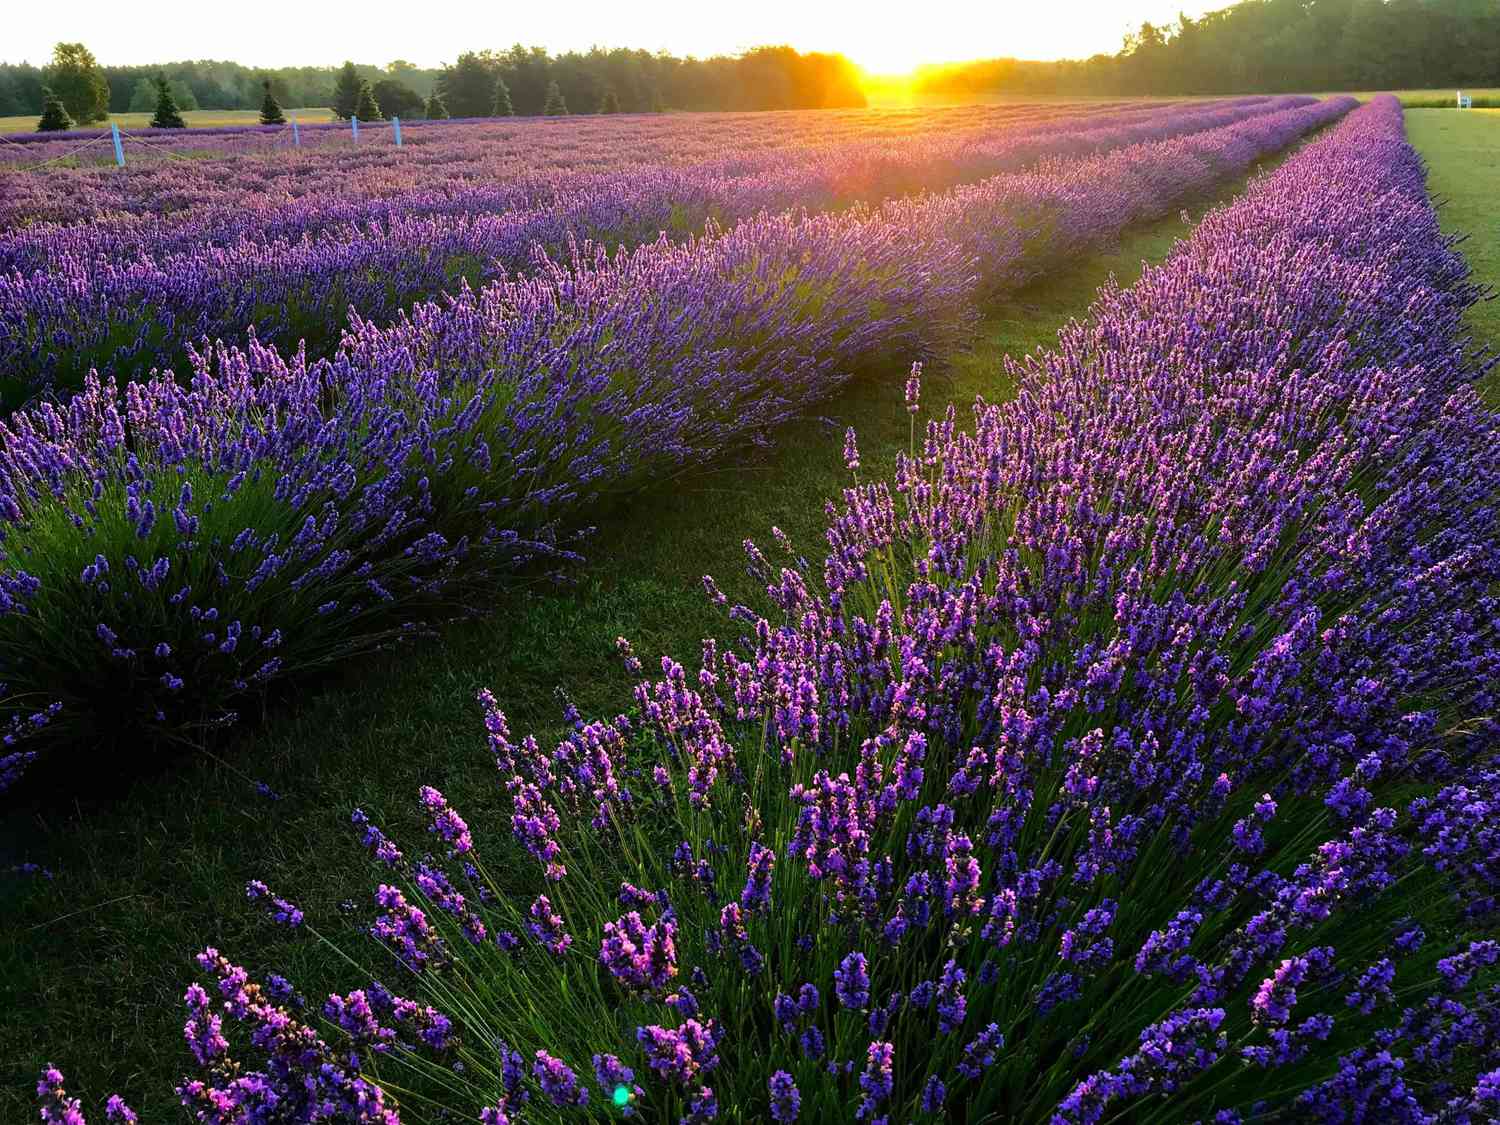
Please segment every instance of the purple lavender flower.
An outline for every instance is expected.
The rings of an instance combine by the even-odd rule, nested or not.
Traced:
[[[303,921],[303,912],[292,903],[271,893],[267,885],[259,880],[250,880],[246,886],[246,896],[249,901],[261,903],[268,916],[277,924],[293,928],[300,926]]]
[[[615,921],[605,923],[599,960],[617,981],[632,991],[658,992],[667,988],[678,972],[675,940],[677,927],[675,921],[664,919],[647,928],[638,912],[632,911]]]
[[[680,1119],[679,1125],[699,1125],[699,1123],[716,1119],[718,1115],[718,1105],[717,1098],[712,1088],[705,1085],[700,1087],[689,1100],[687,1115]]]
[[[862,953],[854,952],[847,955],[840,963],[834,974],[836,996],[843,1007],[858,1010],[866,1009],[870,1001],[870,980],[866,958]]]
[[[999,1050],[1004,1047],[1005,1039],[997,1024],[991,1023],[976,1036],[964,1049],[956,1069],[961,1076],[973,1080],[979,1078],[984,1070],[993,1065],[997,1059]]]
[[[534,939],[555,956],[562,957],[572,944],[572,937],[565,931],[563,919],[554,911],[550,902],[546,895],[539,895],[529,907],[527,929]]]
[[[579,1082],[577,1076],[564,1062],[539,1049],[535,1055],[533,1074],[545,1095],[555,1107],[582,1106],[587,1103],[589,1094],[586,1086]]]
[[[472,851],[473,844],[467,825],[449,805],[441,793],[430,786],[423,786],[420,791],[421,802],[431,815],[430,830],[451,846],[451,854],[465,854]]]
[[[924,1085],[919,1104],[920,1111],[925,1114],[935,1115],[941,1113],[946,1099],[947,1090],[945,1085],[936,1074],[932,1074]]]
[[[771,880],[776,856],[772,850],[752,840],[748,862],[749,872],[746,884],[740,895],[740,904],[746,912],[753,914],[766,913],[771,907]]]
[[[963,991],[966,975],[955,959],[950,959],[944,966],[936,993],[940,1034],[949,1034],[960,1029],[964,1023],[967,1006]]]
[[[769,1090],[771,1101],[771,1119],[779,1125],[789,1125],[798,1119],[801,1106],[801,1095],[790,1074],[783,1070],[776,1070],[769,1079]]]
[[[854,427],[848,427],[845,432],[843,455],[846,467],[851,473],[857,473],[860,467],[860,462],[857,441],[857,435]]]
[[[874,1116],[876,1110],[891,1097],[894,1084],[893,1071],[894,1045],[889,1042],[871,1042],[868,1047],[865,1067],[859,1079],[859,1084],[864,1096],[856,1110],[855,1116],[858,1121]]]
[[[670,1029],[655,1025],[637,1028],[637,1039],[647,1056],[648,1065],[662,1078],[686,1086],[698,1075],[712,1070],[720,1062],[716,1051],[721,1034],[713,1020],[702,1023],[695,1019],[686,1019],[680,1028]]]
[[[642,1097],[644,1092],[634,1084],[634,1072],[613,1054],[595,1054],[592,1059],[596,1080],[607,1098],[615,1105],[621,1108],[623,1116],[634,1116],[634,1109],[632,1103]],[[624,1091],[624,1104],[622,1107],[620,1091]]]
[[[823,1056],[825,1049],[825,1039],[820,1029],[815,1026],[810,1026],[803,1031],[799,1038],[799,1049],[804,1059],[815,1060]]]
[[[37,1096],[41,1103],[40,1108],[41,1120],[47,1125],[86,1125],[79,1099],[68,1097],[63,1085],[64,1077],[55,1067],[48,1065],[43,1071],[37,1086]]]

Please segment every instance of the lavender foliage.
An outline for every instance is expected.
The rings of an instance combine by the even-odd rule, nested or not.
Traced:
[[[1001,405],[977,403],[972,429],[947,412],[889,480],[853,484],[831,509],[823,570],[749,556],[766,608],[734,607],[748,631],[738,647],[709,646],[696,677],[669,657],[639,683],[631,716],[574,724],[553,750],[513,736],[494,698],[484,694],[485,732],[506,794],[548,825],[549,849],[476,825],[465,859],[486,880],[485,929],[530,935],[504,943],[481,938],[418,881],[437,859],[409,860],[363,817],[364,839],[429,927],[423,963],[398,951],[428,1023],[444,1012],[457,1032],[380,1057],[378,1075],[422,1095],[398,1106],[356,1044],[338,1051],[283,1013],[270,1033],[228,1044],[231,1022],[264,1029],[273,1009],[238,968],[210,949],[200,959],[223,999],[190,989],[188,1037],[202,1076],[184,1081],[184,1099],[208,1121],[232,1121],[269,1088],[297,1107],[289,1120],[429,1120],[429,1096],[461,1118],[543,1120],[580,1093],[589,1062],[645,1120],[921,1120],[922,1114],[1064,1123],[1139,1120],[1491,1121],[1500,1095],[1500,934],[1492,828],[1500,805],[1495,684],[1500,681],[1500,432],[1472,386],[1484,363],[1468,351],[1460,317],[1478,294],[1436,220],[1395,99],[1380,97],[1249,190],[1128,289],[1109,288],[1052,351],[1018,365],[1019,396]],[[510,864],[503,886],[483,874],[490,845]]]
[[[760,214],[729,229],[614,253],[578,244],[566,262],[539,261],[537,272],[417,306],[383,326],[355,317],[334,357],[317,360],[259,344],[205,346],[182,382],[166,371],[139,383],[91,375],[67,403],[41,402],[0,422],[0,679],[0,721],[30,740],[0,761],[0,779],[12,777],[46,746],[97,747],[112,760],[175,745],[233,721],[263,689],[405,639],[436,620],[480,611],[495,580],[576,560],[577,538],[600,501],[720,455],[804,410],[890,351],[923,353],[964,328],[980,291],[1009,288],[1155,215],[1349,109],[1352,99],[1215,108],[1235,123],[935,193],[833,212]],[[1140,127],[1171,132],[1202,120],[1198,109]]]
[[[905,119],[916,127],[902,134],[885,114],[864,115],[865,126],[833,130],[823,115],[805,114],[768,149],[688,163],[661,157],[683,151],[677,138],[653,140],[659,125],[646,118],[601,138],[567,132],[583,151],[569,150],[555,137],[519,168],[511,131],[438,129],[443,139],[408,161],[387,157],[355,167],[342,151],[306,162],[235,160],[201,176],[173,169],[165,185],[157,174],[81,177],[106,198],[66,204],[69,223],[36,223],[59,206],[59,171],[13,177],[18,194],[0,241],[0,399],[13,406],[41,391],[71,393],[94,367],[124,380],[188,363],[188,346],[253,330],[260,340],[293,349],[304,339],[316,355],[333,349],[352,309],[368,320],[385,320],[414,301],[452,289],[460,278],[474,284],[539,270],[537,259],[567,260],[573,242],[628,248],[798,207],[815,212],[973,183],[1049,160],[1074,159],[1271,115],[1313,100],[1286,96],[1211,103],[952,111]],[[741,114],[741,137],[731,129],[722,144],[746,143],[764,127]],[[146,190],[164,190],[175,209],[166,215],[151,209]],[[576,171],[544,171],[552,161],[582,164]],[[47,194],[33,202],[26,191],[39,182]]]

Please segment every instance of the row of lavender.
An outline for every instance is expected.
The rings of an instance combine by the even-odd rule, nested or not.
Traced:
[[[397,964],[369,966],[379,984],[313,1005],[274,972],[263,984],[212,947],[196,958],[211,984],[188,989],[185,1034],[197,1068],[176,1092],[198,1121],[381,1122],[476,1118],[491,1125],[590,1119],[599,1104],[650,1121],[1180,1120],[1475,1123],[1500,1116],[1500,901],[1496,890],[1500,653],[1500,428],[1476,396],[1460,318],[1477,294],[1434,217],[1395,99],[1381,97],[1221,212],[1129,291],[1108,290],[1052,353],[1025,362],[1014,403],[977,406],[972,432],[949,409],[887,482],[861,482],[853,433],[844,450],[856,480],[831,515],[821,578],[787,545],[776,563],[749,547],[768,613],[732,608],[748,633],[733,650],[706,643],[696,676],[669,658],[636,689],[637,717],[572,724],[554,751],[514,737],[486,692],[485,729],[510,810],[492,839],[425,787],[432,852],[407,853],[359,811],[353,820],[380,873],[372,935]],[[51,1067],[38,1085],[45,1122],[82,1122],[80,1108]],[[247,896],[279,925],[307,926],[296,905],[254,881]]]
[[[996,120],[1012,114],[1062,109],[1110,109],[1141,102],[1135,101],[1059,101],[937,107],[875,108],[830,110],[732,111],[678,114],[618,115],[615,120],[591,115],[564,117],[457,118],[403,122],[403,141],[416,150],[444,149],[453,139],[453,131],[467,133],[479,126],[488,138],[534,146],[543,163],[573,166],[578,162],[629,163],[643,158],[636,146],[649,139],[658,149],[646,158],[659,160],[666,151],[688,162],[709,158],[717,148],[770,149],[876,132],[889,137],[924,131],[941,121],[942,127],[961,128],[980,120]],[[142,128],[131,133],[177,153],[230,158],[264,153],[267,139],[290,139],[291,127],[250,125],[195,126],[187,130]],[[31,149],[23,163],[65,154],[80,142],[110,135],[95,128],[59,133],[4,134],[7,141]],[[312,141],[308,152],[321,154],[318,139],[334,142],[352,138],[349,122],[299,122],[298,134]],[[380,132],[384,123],[366,122],[360,133]],[[621,138],[613,153],[603,151],[612,136]],[[21,155],[7,148],[4,158],[15,162]]]
[[[572,560],[575,536],[604,499],[713,457],[799,413],[884,353],[927,349],[963,326],[980,291],[1007,287],[1115,237],[1129,223],[1169,213],[1227,173],[1347,112],[1353,101],[1338,100],[1267,115],[1238,125],[931,196],[813,217],[759,216],[718,237],[582,259],[440,303],[424,303],[386,328],[358,321],[334,357],[314,363],[258,345],[212,348],[183,383],[167,373],[124,386],[94,378],[64,407],[44,402],[0,424],[0,682],[0,710],[10,725],[0,784],[14,776],[35,752],[10,745],[24,729],[80,754],[170,743],[206,725],[232,721],[235,708],[268,685],[397,641],[426,620],[483,606],[494,575]]]
[[[836,148],[776,151],[761,159],[681,167],[658,165],[563,177],[532,175],[502,184],[374,197],[346,196],[228,214],[209,207],[183,221],[26,228],[0,238],[0,370],[7,372],[0,393],[15,405],[40,389],[72,391],[90,368],[108,369],[124,380],[183,360],[188,343],[256,328],[262,340],[290,347],[305,338],[316,353],[333,346],[352,306],[367,318],[386,319],[410,301],[451,288],[460,275],[475,284],[534,267],[539,255],[563,256],[574,241],[634,246],[668,232],[679,239],[715,223],[731,225],[758,213],[804,207],[817,211],[926,190],[942,190],[1053,158],[1078,157],[1269,115],[1314,99],[1291,98],[1167,110],[1140,110],[1036,122],[1028,118],[1008,128],[953,135],[931,132],[902,147],[859,140]]]
[[[205,237],[217,244],[320,232],[326,228],[381,221],[397,214],[498,213],[556,203],[607,182],[601,176],[650,175],[665,167],[712,180],[737,180],[832,161],[849,165],[860,159],[890,160],[894,154],[922,151],[933,159],[954,160],[971,146],[1015,141],[1016,136],[1061,128],[1068,132],[1159,117],[1191,107],[1136,104],[1108,109],[1065,107],[987,113],[961,123],[936,114],[920,128],[894,131],[872,121],[865,132],[829,132],[810,125],[790,132],[781,145],[716,148],[701,159],[685,160],[674,139],[634,135],[632,123],[620,123],[614,146],[579,138],[579,148],[553,153],[514,146],[480,125],[421,155],[358,160],[340,152],[311,157],[294,168],[237,159],[214,166],[213,175],[177,179],[168,198],[153,195],[155,207],[120,211],[116,196],[107,210],[79,211],[62,230],[31,215],[0,240],[0,262],[7,268],[31,269],[62,253],[102,257],[186,252]],[[1272,99],[1214,103],[1215,108],[1246,108]],[[113,187],[126,181],[104,178],[101,184]]]
[[[1061,103],[958,107],[926,110],[814,111],[603,118],[461,120],[403,130],[407,142],[398,154],[388,146],[314,145],[293,154],[266,148],[263,134],[235,131],[206,136],[201,130],[173,131],[175,142],[198,154],[190,161],[131,162],[124,169],[50,168],[44,175],[0,164],[0,228],[36,221],[74,222],[118,215],[166,215],[212,203],[239,210],[317,192],[341,193],[340,181],[350,181],[357,194],[391,194],[437,182],[476,183],[507,180],[542,170],[564,172],[602,171],[638,164],[695,164],[760,158],[777,151],[829,146],[862,139],[898,143],[930,132],[965,133],[989,129],[1020,118],[1116,112],[1142,103]],[[25,149],[0,145],[11,158],[30,163],[50,153],[34,144]]]

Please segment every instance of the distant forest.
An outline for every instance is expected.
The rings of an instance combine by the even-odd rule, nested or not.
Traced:
[[[551,55],[543,49],[517,45],[507,51],[468,53],[460,61],[481,62],[507,82],[517,114],[540,114],[547,85],[555,81],[573,112],[591,112],[610,91],[624,113],[661,109],[704,110],[751,110],[865,105],[854,67],[841,56],[799,52],[787,47],[759,47],[739,56],[692,59],[627,49],[600,49]],[[262,81],[269,78],[275,98],[286,107],[333,106],[339,67],[254,68],[227,61],[188,61],[146,66],[111,66],[101,61],[99,68],[107,82],[110,113],[154,107],[154,77],[165,75],[180,107],[187,109],[257,109],[264,95]],[[0,64],[0,116],[40,113],[47,67],[25,64]],[[356,65],[359,76],[378,88],[381,82],[398,82],[424,101],[457,68],[425,69],[399,59],[386,66]]]
[[[961,101],[988,93],[1040,94],[1177,95],[1485,86],[1500,85],[1500,0],[1244,0],[1195,20],[1182,16],[1168,26],[1142,25],[1115,54],[1051,63],[1004,58],[919,69],[914,85],[923,94]],[[358,77],[369,82],[382,106],[416,107],[438,91],[454,114],[488,113],[494,78],[503,81],[517,114],[542,113],[547,90],[554,81],[571,112],[677,110],[761,110],[865,105],[857,69],[840,55],[797,52],[789,47],[761,47],[738,56],[691,59],[624,48],[557,54],[519,44],[507,50],[467,52],[444,68],[421,68],[400,59],[383,66],[355,65]],[[333,106],[340,67],[253,68],[229,61],[187,61],[147,66],[98,66],[108,86],[108,111],[150,110],[156,103],[155,77],[165,76],[178,105],[185,109],[257,109],[267,78],[280,105],[291,107]],[[0,63],[0,116],[40,113],[47,66]]]
[[[1146,24],[1127,38],[1120,53],[1079,60],[1044,62],[1003,59],[921,69],[917,85],[923,93],[960,98],[988,92],[1159,95],[1500,86],[1500,0],[1246,0],[1193,21],[1183,16],[1169,26]]]

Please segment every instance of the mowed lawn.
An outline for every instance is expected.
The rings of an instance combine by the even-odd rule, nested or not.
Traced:
[[[189,957],[201,946],[214,943],[256,972],[277,968],[313,995],[365,983],[312,942],[286,938],[245,907],[242,888],[257,876],[306,907],[309,920],[327,935],[350,934],[367,911],[370,880],[347,815],[357,805],[413,840],[424,835],[414,808],[419,785],[434,784],[463,812],[481,839],[506,835],[474,693],[492,687],[518,732],[554,737],[560,726],[554,688],[564,685],[585,715],[614,714],[629,707],[629,682],[614,655],[613,638],[627,634],[649,664],[666,652],[695,668],[700,636],[733,633],[702,596],[700,577],[712,572],[733,601],[757,603],[739,545],[746,535],[768,543],[772,525],[783,528],[808,558],[821,556],[822,502],[848,483],[840,448],[845,425],[858,427],[865,478],[887,474],[910,434],[900,388],[908,357],[895,355],[811,419],[782,429],[772,448],[661,486],[605,519],[576,587],[497,596],[496,614],[382,660],[365,661],[286,705],[221,750],[157,779],[144,779],[106,810],[61,807],[1,828],[0,849],[56,869],[56,879],[0,879],[0,1122],[31,1119],[30,1089],[43,1062],[56,1061],[91,1107],[119,1088],[148,1121],[173,1120],[171,1081],[187,1070],[179,997],[194,974]],[[989,311],[977,345],[930,366],[923,388],[924,418],[956,401],[963,418],[976,393],[997,400],[1010,392],[1001,360],[1051,343],[1060,324],[1081,313],[1110,274],[1129,285],[1144,259],[1159,260],[1188,228],[1176,217],[1132,233],[1114,252],[1091,256]],[[1500,282],[1494,243],[1495,146],[1500,116],[1433,113],[1411,115],[1413,136],[1434,164],[1434,185],[1451,199],[1444,221],[1488,232],[1466,245],[1483,277]],[[1476,317],[1476,328],[1500,344],[1499,309],[1490,306]],[[1467,174],[1471,152],[1487,155],[1488,179]],[[276,802],[256,795],[252,778],[283,794]],[[345,915],[338,904],[356,898],[360,913]]]
[[[183,116],[189,128],[200,128],[259,124],[259,110],[238,110],[208,109],[184,111]],[[38,119],[38,115],[0,116],[0,134],[34,132]],[[285,109],[287,115],[295,115],[299,122],[310,124],[325,123],[333,120],[332,110],[325,107]],[[124,112],[111,114],[110,118],[122,129],[140,129],[148,126],[153,114],[149,112]],[[98,122],[78,128],[86,130],[90,129],[107,130],[109,122]]]
[[[1500,110],[1445,111],[1441,110],[1410,110],[1407,114],[1408,137],[1429,164],[1429,191],[1441,204],[1439,214],[1444,230],[1467,236],[1461,247],[1479,281],[1500,289]],[[1489,300],[1472,309],[1469,316],[1477,340],[1500,352],[1500,300]],[[1486,381],[1487,398],[1500,408],[1500,374],[1492,373]]]
[[[1394,90],[1404,106],[1410,109],[1431,109],[1456,108],[1457,89]],[[1474,106],[1500,107],[1500,87],[1465,87],[1462,92],[1471,97]],[[1366,100],[1381,91],[1358,92],[1356,96]]]

